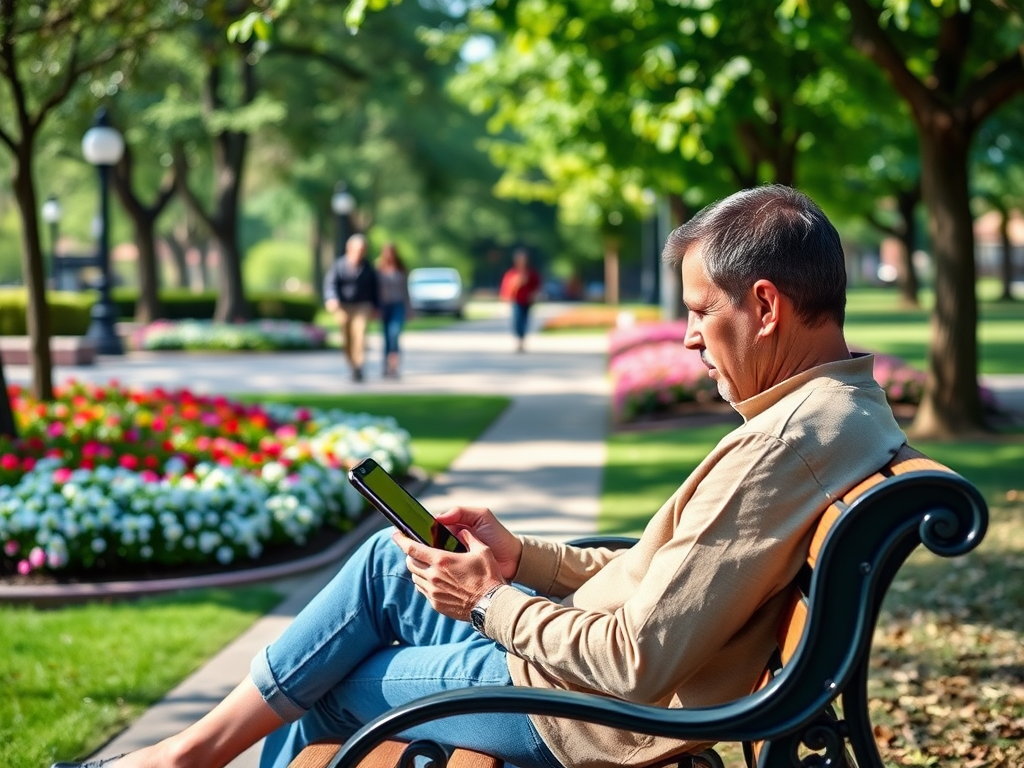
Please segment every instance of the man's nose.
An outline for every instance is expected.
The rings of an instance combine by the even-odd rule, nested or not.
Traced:
[[[703,347],[702,338],[693,317],[693,313],[690,313],[687,320],[687,327],[683,342],[684,346],[690,349],[694,349]]]

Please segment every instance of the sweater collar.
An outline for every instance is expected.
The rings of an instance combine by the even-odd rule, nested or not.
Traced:
[[[873,355],[861,353],[853,353],[850,359],[836,361],[813,367],[787,379],[758,394],[732,405],[735,410],[742,416],[745,422],[769,409],[785,397],[803,388],[814,380],[829,379],[838,386],[862,385],[874,382],[873,369]]]

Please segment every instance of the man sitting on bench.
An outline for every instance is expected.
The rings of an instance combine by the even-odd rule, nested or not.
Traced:
[[[669,236],[664,258],[682,270],[683,296],[689,312],[685,345],[699,352],[722,395],[744,418],[744,424],[727,435],[652,518],[631,550],[584,549],[509,533],[487,509],[455,508],[438,516],[469,548],[465,555],[433,549],[393,532],[377,535],[363,545],[280,637],[253,660],[251,675],[209,714],[174,737],[111,762],[117,768],[220,768],[264,736],[263,768],[284,768],[308,742],[351,735],[362,725],[397,705],[440,691],[487,684],[586,691],[663,707],[697,707],[723,703],[750,693],[775,647],[775,630],[791,584],[806,556],[812,525],[829,503],[889,461],[905,441],[866,357],[852,358],[844,339],[845,263],[839,236],[822,211],[802,193],[780,185],[744,190],[705,209]],[[521,768],[647,765],[693,749],[694,744],[563,719],[517,714],[479,714],[417,726],[407,736],[491,753]]]

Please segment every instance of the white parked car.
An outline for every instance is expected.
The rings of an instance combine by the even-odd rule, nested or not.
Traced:
[[[435,313],[442,314],[450,314],[462,318],[466,299],[462,284],[460,273],[455,268],[439,267],[425,267],[411,270],[408,276],[408,285],[411,306],[414,312],[425,314]]]

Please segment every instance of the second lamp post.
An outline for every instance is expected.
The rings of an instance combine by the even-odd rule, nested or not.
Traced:
[[[92,308],[91,321],[86,337],[95,340],[99,354],[120,355],[125,351],[116,331],[115,324],[117,312],[111,297],[111,287],[112,283],[109,244],[109,170],[120,161],[124,151],[124,141],[120,133],[110,125],[106,110],[101,108],[98,113],[93,127],[86,132],[82,141],[82,149],[85,160],[98,169],[100,190],[100,210],[96,262],[101,274],[98,285],[99,298]]]

